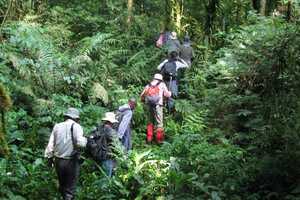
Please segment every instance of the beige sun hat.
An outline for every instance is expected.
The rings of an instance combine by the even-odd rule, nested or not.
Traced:
[[[112,123],[117,123],[118,121],[116,118],[116,117],[115,113],[111,112],[106,112],[104,118],[103,116],[102,121],[108,121]]]
[[[172,33],[171,31],[170,39],[177,39],[177,33],[173,31]]]
[[[75,108],[69,107],[71,108],[67,108],[69,109],[64,113],[64,116],[67,116],[73,119],[79,119],[80,118],[80,114],[78,110]]]
[[[157,74],[154,75],[154,79],[157,80],[162,81],[163,79],[163,78],[162,74],[157,73]]]

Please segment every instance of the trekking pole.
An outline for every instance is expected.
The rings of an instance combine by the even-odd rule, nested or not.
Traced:
[[[171,72],[170,74],[169,87],[168,86],[169,92],[170,90],[172,94],[174,92],[171,90],[171,86],[173,78],[173,74]],[[172,99],[173,101],[172,97],[173,96],[169,97],[168,102],[168,109],[170,113],[171,111],[171,109]]]

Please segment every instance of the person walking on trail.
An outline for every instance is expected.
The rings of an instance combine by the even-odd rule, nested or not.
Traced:
[[[162,31],[159,35],[159,36],[156,42],[156,47],[158,48],[162,48],[167,42],[170,38],[171,32],[167,31]]]
[[[172,93],[172,98],[169,98],[167,103],[169,111],[171,111],[174,107],[174,97],[175,99],[178,95],[179,74],[178,72],[180,69],[184,69],[189,67],[188,65],[183,59],[179,58],[177,52],[174,51],[170,53],[169,59],[164,60],[162,63],[161,62],[157,68],[163,76],[164,81],[167,83],[167,86]]]
[[[163,99],[164,97],[168,98],[171,97],[171,91],[169,91],[166,85],[163,81],[163,78],[161,74],[155,74],[153,80],[146,86],[141,94],[141,100],[148,106],[150,114],[150,121],[147,125],[147,142],[151,143],[153,139],[154,123],[156,126],[156,139],[157,143],[162,143],[164,140],[163,118]]]
[[[117,112],[119,124],[118,129],[118,136],[124,147],[126,152],[127,152],[132,148],[131,133],[131,122],[133,114],[133,112],[137,104],[135,98],[130,98],[128,101],[128,103],[124,105],[119,107]]]
[[[103,124],[101,132],[102,132],[103,136],[104,136],[102,142],[105,143],[101,145],[106,149],[106,151],[104,157],[103,156],[102,166],[105,171],[107,175],[107,176],[112,177],[114,168],[115,168],[116,164],[116,160],[114,159],[115,155],[113,154],[117,153],[114,151],[118,144],[118,135],[115,129],[113,129],[113,125],[118,122],[116,118],[116,115],[112,112],[106,112],[104,117],[102,118]]]
[[[89,156],[91,156],[94,161],[98,164],[102,166],[102,168],[108,177],[112,177],[116,163],[115,157],[117,153],[119,153],[118,149],[123,150],[119,148],[120,144],[116,130],[115,131],[114,126],[118,121],[114,112],[106,112],[104,117],[101,119],[102,123],[93,130],[88,138],[87,147],[87,152]]]
[[[180,55],[179,53],[180,58],[181,58],[187,63],[189,67],[191,66],[192,60],[194,56],[194,52],[192,47],[191,46],[190,38],[187,34],[184,38],[183,43],[180,48]]]
[[[79,159],[79,155],[78,147],[86,147],[87,139],[83,135],[83,130],[79,123],[79,111],[74,108],[69,108],[64,115],[65,121],[55,125],[52,132],[47,146],[45,152],[45,157],[48,158],[48,163],[51,167],[54,164],[58,178],[59,184],[59,190],[64,200],[74,200],[75,198],[76,183],[79,176],[80,163]]]
[[[172,52],[174,51],[178,53],[179,53],[180,47],[181,46],[180,42],[177,37],[177,33],[176,32],[172,32],[169,37],[167,41],[166,42],[166,46],[168,53],[168,55]]]

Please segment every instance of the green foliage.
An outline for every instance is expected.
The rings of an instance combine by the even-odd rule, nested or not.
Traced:
[[[200,1],[182,1],[183,13],[181,29],[191,36],[196,56],[190,69],[186,70],[181,80],[179,97],[176,101],[176,113],[165,113],[166,143],[159,145],[145,145],[146,114],[140,101],[134,113],[133,128],[133,150],[127,155],[119,155],[115,176],[109,179],[100,167],[88,158],[82,166],[77,195],[78,199],[235,199],[296,199],[299,189],[299,143],[299,71],[300,38],[295,9],[297,2],[292,2],[293,22],[286,22],[281,16],[259,17],[253,12],[251,2],[243,0],[227,1]],[[43,152],[54,124],[63,121],[63,114],[68,107],[77,107],[81,113],[81,122],[86,136],[99,123],[103,114],[127,102],[129,96],[138,98],[144,86],[152,77],[157,65],[165,56],[164,50],[153,47],[161,26],[172,27],[175,22],[169,21],[173,3],[181,1],[133,1],[133,14],[131,24],[127,23],[128,12],[125,1],[101,0],[39,1],[13,1],[12,8],[8,11],[8,1],[0,1],[1,26],[0,63],[0,80],[10,93],[15,106],[7,114],[7,141],[12,153],[10,158],[0,159],[0,199],[59,199],[55,171],[46,167]],[[0,85],[0,109],[7,108],[8,101],[3,101]],[[278,2],[268,1],[268,9],[277,7]],[[103,86],[95,89],[94,84]],[[7,11],[7,18],[2,19]]]

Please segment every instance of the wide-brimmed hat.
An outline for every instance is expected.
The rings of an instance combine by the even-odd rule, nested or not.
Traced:
[[[117,123],[118,121],[116,118],[116,117],[115,113],[111,112],[106,112],[104,118],[103,116],[102,121],[108,121],[112,123]]]
[[[154,75],[154,79],[157,80],[162,81],[163,80],[163,76],[160,74],[158,73]]]
[[[175,32],[171,32],[170,39],[177,39],[177,33]]]
[[[78,110],[75,108],[71,108],[73,107],[69,108],[68,109],[64,114],[64,116],[67,116],[73,119],[79,119],[80,118],[80,114]]]

